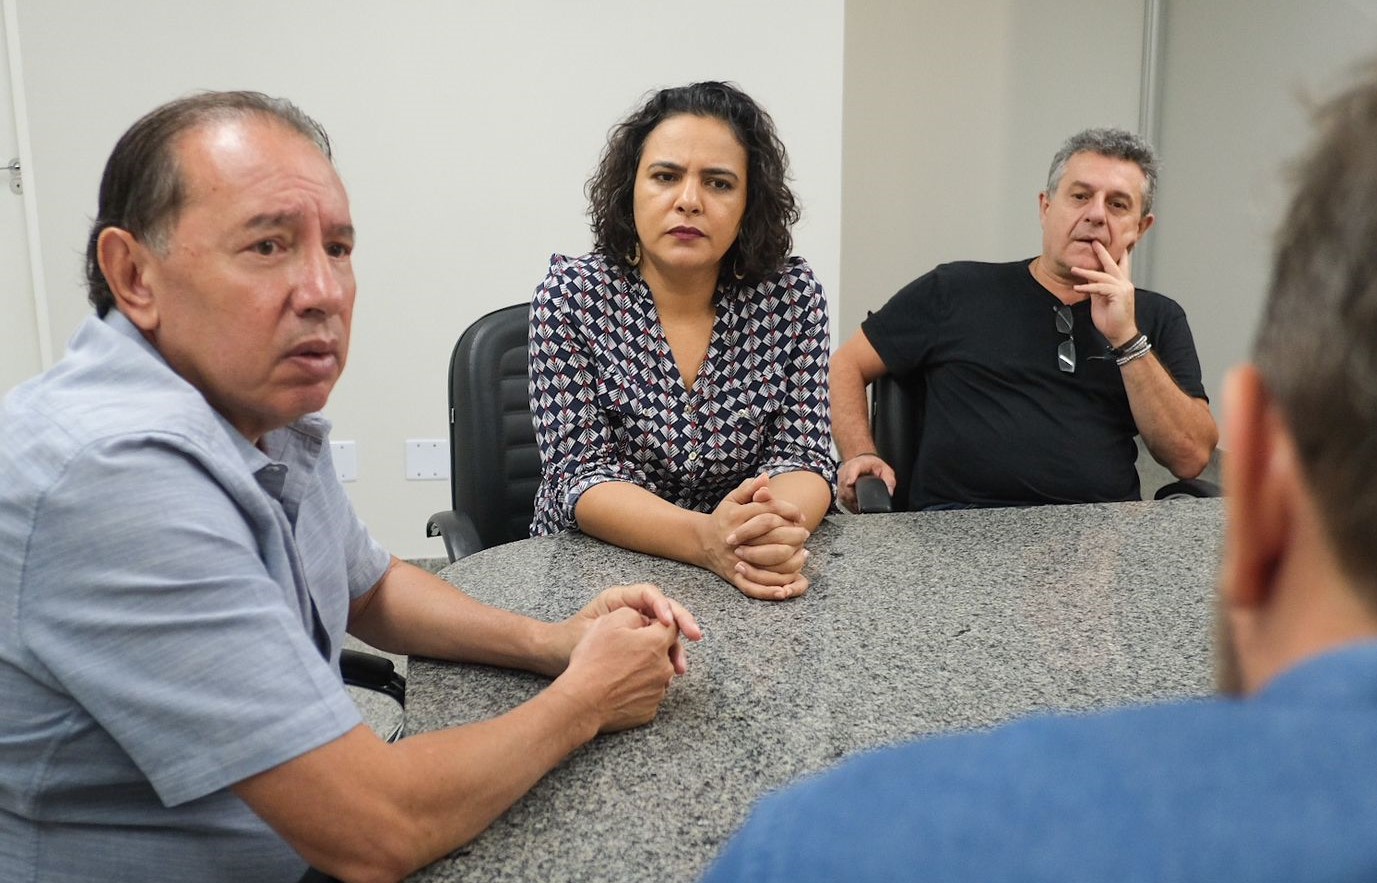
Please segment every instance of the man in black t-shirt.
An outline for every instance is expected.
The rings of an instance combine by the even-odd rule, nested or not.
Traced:
[[[925,413],[908,505],[912,509],[951,505],[995,506],[1138,499],[1135,435],[1141,434],[1152,456],[1179,478],[1196,477],[1206,466],[1219,436],[1201,383],[1199,362],[1183,310],[1170,298],[1132,285],[1131,249],[1152,225],[1157,162],[1149,144],[1122,129],[1091,129],[1071,137],[1053,158],[1046,190],[1039,197],[1043,247],[1038,257],[1005,264],[965,262],[941,265],[903,288],[834,354],[831,371],[833,427],[842,462],[837,481],[841,502],[855,508],[855,481],[862,475],[879,475],[893,492],[895,471],[876,454],[866,406],[865,386],[885,373],[923,380]]]

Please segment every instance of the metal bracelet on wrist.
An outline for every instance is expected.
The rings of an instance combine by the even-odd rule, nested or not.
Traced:
[[[1121,367],[1147,354],[1152,348],[1145,334],[1140,333],[1122,347],[1111,348],[1110,352],[1115,359],[1117,365]]]
[[[1153,348],[1148,344],[1141,349],[1116,359],[1116,364],[1121,367],[1135,360],[1147,355]]]

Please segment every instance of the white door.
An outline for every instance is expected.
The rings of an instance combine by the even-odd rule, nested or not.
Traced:
[[[28,251],[24,199],[11,188],[12,172],[4,167],[19,156],[8,47],[9,12],[14,8],[7,3],[0,18],[0,395],[41,369],[39,338]]]

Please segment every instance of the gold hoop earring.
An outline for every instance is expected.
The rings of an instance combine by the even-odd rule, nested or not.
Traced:
[[[745,279],[745,274],[741,267],[741,259],[739,253],[734,260],[732,270],[734,278],[738,281]]]
[[[632,253],[626,257],[628,265],[632,268],[638,267],[642,257],[639,239],[634,245]]]

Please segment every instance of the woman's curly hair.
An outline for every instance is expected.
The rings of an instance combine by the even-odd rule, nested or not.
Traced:
[[[634,186],[644,144],[650,133],[668,117],[683,114],[720,119],[729,126],[747,153],[747,194],[745,211],[738,236],[721,261],[719,281],[739,280],[742,285],[756,285],[782,268],[792,249],[791,227],[801,215],[788,182],[788,157],[770,116],[735,84],[711,81],[657,91],[637,110],[612,129],[597,170],[586,185],[595,249],[609,260],[628,268],[639,244],[634,219]]]

